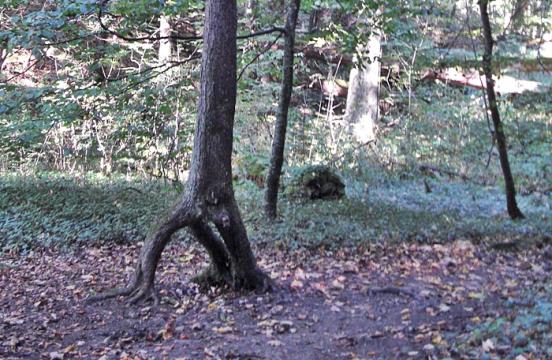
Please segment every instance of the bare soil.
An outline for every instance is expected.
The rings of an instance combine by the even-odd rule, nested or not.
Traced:
[[[472,325],[500,315],[505,299],[515,297],[522,288],[550,284],[551,262],[536,250],[512,253],[495,251],[458,240],[450,245],[377,245],[337,252],[318,250],[279,251],[274,249],[256,249],[260,265],[276,281],[277,289],[270,294],[236,293],[228,289],[201,289],[189,280],[207,265],[203,252],[197,247],[178,242],[167,249],[157,275],[157,289],[162,297],[162,305],[154,308],[147,304],[129,306],[120,299],[88,304],[84,300],[87,296],[125,283],[132,272],[139,246],[89,248],[70,253],[44,250],[25,256],[4,254],[0,261],[0,359],[340,359],[422,359],[455,356],[455,340]]]

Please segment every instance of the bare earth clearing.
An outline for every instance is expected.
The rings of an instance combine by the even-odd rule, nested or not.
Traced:
[[[454,339],[470,325],[502,314],[504,299],[515,297],[522,288],[543,286],[551,281],[551,262],[537,249],[527,252],[498,252],[462,241],[457,241],[449,245],[377,245],[340,252],[314,251],[281,252],[271,249],[256,249],[260,264],[276,280],[277,290],[270,294],[240,294],[218,289],[201,290],[189,280],[207,264],[204,254],[196,247],[178,242],[167,249],[157,276],[158,288],[163,299],[161,307],[154,309],[147,305],[129,306],[116,300],[86,305],[83,299],[97,291],[123,284],[132,272],[138,246],[92,248],[71,254],[45,251],[26,256],[5,256],[0,263],[0,359],[56,359],[89,358],[114,359],[187,359],[210,358],[233,359],[274,359],[441,358],[445,355],[455,357]]]

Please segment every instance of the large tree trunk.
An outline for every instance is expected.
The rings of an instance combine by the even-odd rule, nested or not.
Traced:
[[[488,11],[488,0],[480,0],[479,3],[484,35],[485,49],[482,64],[486,79],[487,84],[486,89],[489,107],[493,124],[499,154],[500,162],[504,177],[508,213],[512,219],[516,219],[524,217],[517,205],[516,198],[516,194],[514,180],[512,175],[508,158],[506,139],[501,121],[495,92],[492,68],[492,61],[493,41],[491,28]]]
[[[274,135],[272,146],[272,152],[266,182],[267,187],[265,194],[265,212],[268,217],[274,219],[277,214],[277,203],[279,184],[284,158],[285,142],[288,118],[288,113],[292,91],[293,83],[293,73],[295,33],[300,5],[300,0],[291,0],[288,11],[285,27],[286,34],[285,39],[283,66],[283,76]]]
[[[373,33],[370,38],[367,51],[369,52],[363,62],[362,67],[355,66],[350,70],[349,86],[346,107],[346,120],[350,128],[354,139],[359,143],[363,144],[375,140],[375,134],[374,128],[378,118],[379,112],[378,104],[379,100],[380,79],[381,67],[381,37],[378,33]]]
[[[231,163],[234,118],[236,95],[236,39],[237,17],[235,0],[208,0],[206,6],[201,73],[201,88],[190,175],[185,191],[170,215],[142,248],[134,276],[128,287],[94,297],[90,300],[99,300],[120,295],[130,296],[131,302],[152,298],[155,302],[159,302],[153,287],[156,268],[163,250],[175,232],[185,226],[189,226],[200,243],[207,249],[212,261],[212,265],[201,279],[212,281],[227,281],[237,289],[259,289],[266,290],[270,288],[270,279],[258,269],[234,195],[232,184]],[[213,224],[221,236],[222,241],[209,224]]]

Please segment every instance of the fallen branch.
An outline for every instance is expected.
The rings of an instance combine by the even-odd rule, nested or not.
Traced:
[[[243,75],[246,69],[256,61],[264,54],[269,50],[270,50],[275,43],[279,40],[283,33],[280,33],[275,39],[266,46],[265,47],[261,52],[257,53],[255,57],[248,63],[242,68],[237,78],[238,83],[239,82]]]
[[[515,241],[510,241],[494,243],[490,245],[491,248],[495,250],[504,251],[509,251],[518,250],[520,245],[517,241],[513,240]]]
[[[442,174],[444,174],[450,177],[456,177],[460,178],[465,181],[472,181],[472,179],[466,175],[460,173],[445,169],[440,168],[430,164],[420,164],[418,167],[420,171],[429,171],[436,172]]]
[[[387,287],[374,287],[368,288],[367,292],[369,295],[373,295],[378,293],[385,294],[389,294],[398,296],[405,295],[415,299],[418,297],[413,292],[405,288],[401,287],[389,286],[385,286]]]
[[[486,77],[474,69],[468,69],[461,71],[454,68],[448,68],[436,70],[427,70],[420,80],[439,80],[451,86],[462,87],[469,87],[481,90],[486,90]],[[546,88],[541,82],[518,79],[514,77],[506,75],[502,75],[495,80],[497,92],[503,95],[508,94],[520,94],[524,92],[545,92]]]

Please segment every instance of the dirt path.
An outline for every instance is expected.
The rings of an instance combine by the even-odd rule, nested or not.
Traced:
[[[338,252],[297,252],[291,253],[257,249],[261,265],[277,282],[278,290],[271,294],[237,294],[216,289],[201,291],[188,280],[206,264],[202,251],[184,244],[177,244],[167,249],[158,276],[159,288],[163,297],[162,306],[156,309],[146,306],[128,306],[117,300],[88,305],[81,300],[91,293],[122,284],[132,271],[132,263],[138,250],[136,246],[86,249],[76,253],[38,252],[27,257],[4,256],[0,261],[0,359],[71,359],[75,358],[124,359],[290,359],[439,358],[455,355],[455,338],[473,325],[500,314],[504,300],[515,296],[521,288],[550,283],[550,262],[536,253],[495,253],[462,241],[450,245],[374,245],[369,248]]]

